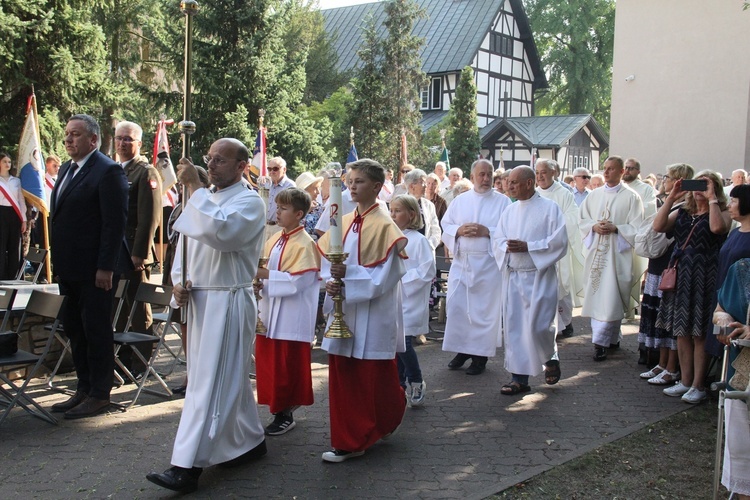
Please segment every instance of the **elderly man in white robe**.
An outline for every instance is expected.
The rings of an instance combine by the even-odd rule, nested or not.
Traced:
[[[447,317],[442,350],[458,353],[448,364],[449,368],[455,370],[463,367],[467,360],[473,359],[466,373],[470,375],[480,375],[485,369],[488,357],[496,355],[497,337],[500,326],[500,310],[497,306],[501,276],[493,255],[491,240],[501,214],[511,203],[508,197],[492,189],[493,166],[490,161],[482,159],[474,162],[471,168],[471,180],[475,187],[458,197],[449,206],[442,220],[443,230],[442,240],[453,257],[448,280],[447,303]]]
[[[561,373],[555,342],[558,293],[557,262],[565,256],[568,246],[566,222],[562,212],[554,201],[543,198],[534,188],[535,171],[526,166],[519,166],[512,170],[508,181],[509,194],[517,200],[502,213],[493,238],[493,248],[497,264],[503,275],[501,299],[502,318],[502,332],[499,341],[505,348],[505,368],[512,374],[512,381],[501,388],[501,394],[514,395],[530,391],[529,377],[538,375],[544,368],[546,384],[552,385],[559,381]]]
[[[163,473],[150,473],[146,479],[160,486],[183,493],[194,491],[203,468],[213,465],[236,466],[266,455],[264,432],[248,377],[257,312],[252,283],[258,267],[265,221],[265,209],[260,197],[241,182],[249,155],[247,148],[238,140],[224,138],[213,143],[208,154],[208,174],[215,193],[203,187],[193,164],[187,158],[180,161],[179,181],[188,187],[191,195],[174,227],[181,235],[180,240],[187,237],[186,280],[182,285],[182,243],[178,244],[172,272],[175,305],[188,308],[188,329],[190,333],[188,360],[188,387],[171,459],[172,466]]]
[[[580,307],[583,294],[583,269],[584,263],[581,239],[578,223],[579,209],[573,194],[562,186],[559,182],[555,182],[555,171],[546,159],[538,159],[535,165],[535,172],[538,193],[544,198],[554,201],[562,211],[565,218],[566,227],[568,238],[568,252],[559,262],[557,266],[557,273],[560,298],[557,310],[557,333],[563,337],[568,338],[572,336],[574,332],[572,324],[573,308]]]
[[[625,314],[629,308],[633,286],[640,277],[634,271],[634,248],[635,236],[643,218],[643,204],[638,194],[621,182],[624,171],[624,162],[620,156],[611,156],[604,163],[604,186],[591,192],[580,207],[580,227],[585,255],[583,316],[591,318],[595,362],[607,360],[607,348],[619,348],[620,325]]]

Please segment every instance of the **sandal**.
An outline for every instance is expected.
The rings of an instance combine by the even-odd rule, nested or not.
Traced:
[[[501,394],[506,395],[515,395],[526,392],[530,392],[530,386],[526,384],[520,384],[516,382],[512,382],[501,387]]]
[[[661,366],[657,364],[655,367],[650,370],[646,372],[641,373],[639,376],[643,379],[650,379],[655,377],[661,373],[666,371],[666,368],[662,367]]]
[[[545,381],[547,385],[554,385],[560,380],[561,376],[561,371],[559,361],[554,361],[552,365],[547,364],[544,371],[545,375]]]
[[[672,385],[678,380],[680,380],[680,373],[681,372],[677,371],[673,373],[666,370],[664,370],[656,376],[648,380],[648,383],[652,385]]]

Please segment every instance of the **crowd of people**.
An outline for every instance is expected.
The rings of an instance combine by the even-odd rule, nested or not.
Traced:
[[[241,465],[266,455],[266,436],[277,436],[295,429],[294,410],[313,403],[310,359],[317,332],[333,324],[340,303],[351,337],[322,339],[322,349],[328,352],[331,450],[322,454],[323,461],[337,463],[363,455],[368,448],[397,430],[408,406],[424,405],[429,393],[414,345],[429,331],[430,309],[440,258],[450,265],[446,290],[446,321],[442,349],[451,354],[447,368],[481,376],[501,346],[509,379],[499,393],[512,397],[531,391],[530,378],[543,373],[545,384],[557,384],[563,373],[557,342],[573,335],[572,312],[578,306],[591,323],[593,361],[603,362],[620,347],[622,321],[640,309],[640,363],[650,365],[639,377],[690,404],[706,399],[706,360],[732,344],[732,386],[742,389],[747,385],[744,357],[731,340],[750,336],[747,314],[750,251],[750,187],[736,170],[726,191],[719,174],[682,164],[668,165],[665,176],[640,179],[640,162],[611,155],[603,164],[600,187],[593,187],[597,177],[581,166],[562,181],[559,163],[541,158],[534,165],[496,170],[490,160],[474,161],[466,180],[462,171],[438,161],[431,173],[405,163],[395,175],[374,160],[362,159],[345,165],[341,206],[332,203],[331,190],[336,171],[303,172],[292,181],[283,157],[268,160],[270,186],[267,206],[248,180],[250,152],[239,140],[226,138],[215,141],[204,158],[206,170],[182,158],[177,177],[191,195],[171,213],[165,279],[174,284],[174,307],[189,307],[184,332],[188,364],[184,406],[168,470],[148,475],[148,480],[183,493],[196,489],[203,467]],[[163,191],[159,172],[140,154],[142,130],[136,123],[120,122],[114,136],[119,164],[99,152],[99,125],[88,115],[74,115],[66,126],[65,146],[71,160],[52,159],[49,169],[53,276],[68,297],[64,330],[71,340],[78,387],[72,398],[51,407],[71,419],[95,416],[108,408],[114,373],[111,320],[114,288],[120,278],[130,281],[129,296],[147,279],[154,262],[153,241],[163,211],[172,212],[175,193]],[[0,154],[0,191],[9,201],[0,205],[3,250],[0,271],[15,276],[20,255],[11,253],[7,241],[25,230],[23,199],[8,156]],[[263,425],[248,376],[255,352],[258,404],[269,405],[274,420]],[[733,469],[725,473],[725,484],[740,493],[749,480]],[[727,456],[741,456],[749,440],[741,432]],[[150,328],[152,312],[146,307],[136,315],[140,329]],[[343,256],[331,229],[340,210]],[[255,336],[258,317],[266,328]],[[189,238],[186,256],[180,241]]]

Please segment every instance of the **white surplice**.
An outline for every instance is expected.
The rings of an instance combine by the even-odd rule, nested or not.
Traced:
[[[418,200],[422,213],[424,221],[424,234],[431,246],[433,250],[440,244],[442,232],[439,220],[437,216],[435,206],[433,202],[423,197]]]
[[[187,368],[189,383],[171,460],[172,465],[188,468],[209,466],[233,459],[254,448],[264,440],[264,432],[249,379],[252,345],[257,315],[252,280],[257,271],[265,222],[265,209],[260,197],[239,183],[213,193],[203,188],[196,190],[190,198],[182,214],[173,226],[181,234],[172,270],[173,283],[181,283],[182,238],[187,237],[187,278],[193,284],[188,307],[188,328],[189,334]]]
[[[349,231],[344,242],[344,252],[349,254],[344,263],[347,267],[343,290],[345,298],[343,304],[344,320],[353,334],[352,338],[344,339],[324,338],[321,348],[330,354],[358,359],[381,360],[395,359],[396,352],[405,352],[405,342],[403,326],[401,290],[400,280],[406,272],[403,260],[398,254],[398,248],[392,248],[384,261],[374,267],[363,267],[358,260],[359,256],[358,245],[360,233]],[[321,278],[325,281],[331,279],[330,262],[324,257],[321,261]],[[324,306],[324,313],[329,314],[328,328],[333,320],[333,303],[330,296],[326,295]]]
[[[442,350],[478,356],[495,356],[498,334],[500,330],[500,310],[498,306],[501,292],[501,276],[492,251],[491,239],[502,213],[511,203],[508,197],[491,189],[485,193],[478,193],[474,190],[468,191],[455,198],[448,208],[442,220],[443,231],[442,240],[453,257],[449,275],[446,307],[447,317]],[[465,223],[478,223],[488,227],[491,237],[457,237],[458,228]]]
[[[401,280],[403,297],[404,334],[409,337],[429,333],[429,300],[431,284],[436,274],[436,268],[434,252],[432,246],[425,236],[412,229],[407,229],[403,232],[408,241],[405,250],[408,257],[405,261],[406,273]]]
[[[314,339],[319,291],[319,279],[317,269],[298,274],[279,271],[280,260],[283,241],[280,238],[280,244],[274,245],[268,260],[269,278],[264,283],[264,287],[261,292],[263,298],[259,303],[260,317],[267,328],[266,338],[270,339],[305,342],[310,343]],[[318,248],[313,249],[316,253]]]
[[[582,235],[585,258],[584,283],[584,301],[582,315],[603,322],[621,321],[629,306],[631,289],[638,276],[634,276],[634,248],[635,236],[643,218],[643,207],[639,195],[622,183],[612,188],[606,185],[591,192],[580,207],[580,230]],[[592,231],[593,225],[605,219],[613,223],[617,228],[617,234],[601,235]]]
[[[568,241],[568,252],[558,263],[558,284],[561,292],[560,296],[561,300],[566,296],[570,296],[572,305],[576,307],[580,307],[583,295],[583,274],[584,262],[581,237],[578,223],[579,215],[579,208],[572,193],[558,183],[552,183],[549,189],[536,188],[542,197],[554,201],[562,211],[565,219]],[[562,328],[567,325],[557,325]]]
[[[657,204],[656,191],[653,187],[639,179],[636,179],[626,185],[637,193],[641,199],[643,207],[643,217],[644,219],[657,213]],[[631,313],[640,303],[641,289],[641,279],[636,279],[631,292],[631,302],[627,313]],[[646,271],[648,267],[648,259],[635,255],[634,258],[634,268],[633,272],[635,276],[642,276]]]
[[[544,364],[552,358],[555,351],[556,315],[558,299],[558,282],[556,264],[567,254],[568,240],[565,217],[555,201],[546,199],[535,193],[529,200],[519,200],[508,207],[501,216],[493,237],[493,248],[497,264],[503,273],[501,304],[502,312],[502,331],[497,344],[505,346],[505,368],[513,374],[535,376],[542,372]],[[507,253],[507,240],[518,240],[527,242],[528,252],[518,253]]]

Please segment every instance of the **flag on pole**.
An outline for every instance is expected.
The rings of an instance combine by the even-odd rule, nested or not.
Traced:
[[[155,135],[154,150],[152,161],[154,166],[160,174],[162,181],[162,195],[166,194],[177,182],[176,174],[170,156],[170,151],[166,127],[174,124],[174,120],[161,119],[157,124],[157,130]]]
[[[535,169],[536,157],[536,148],[531,147],[531,154],[530,167],[533,169]]]
[[[402,166],[408,163],[407,141],[405,133],[402,133],[401,138],[401,143],[400,162],[400,166]]]
[[[268,177],[267,163],[266,132],[266,128],[261,126],[258,130],[256,137],[255,146],[253,150],[253,157],[249,171],[250,173],[250,181],[256,188],[258,184],[257,180],[259,177]]]
[[[349,150],[347,158],[346,163],[349,163],[354,162],[358,160],[358,154],[355,146],[353,142],[352,142]]]
[[[35,96],[33,92],[27,100],[26,118],[19,143],[19,149],[17,165],[21,165],[18,172],[25,200],[45,215],[49,213],[44,186],[45,186],[45,170],[42,158],[38,125],[38,117]]]
[[[446,170],[449,170],[450,168],[449,153],[445,145],[443,143],[443,147],[439,160],[440,161],[444,162],[446,166]]]

